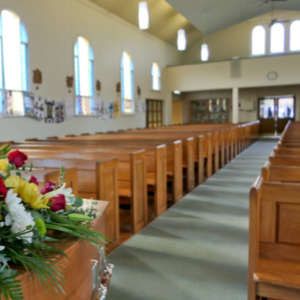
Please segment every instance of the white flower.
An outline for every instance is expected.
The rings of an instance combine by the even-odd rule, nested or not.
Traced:
[[[34,227],[35,223],[30,213],[26,211],[24,206],[22,202],[22,199],[18,198],[17,194],[13,194],[13,190],[9,190],[6,197],[5,201],[8,206],[9,212],[9,213],[5,218],[5,225],[7,226],[11,226],[11,231],[15,233],[22,232],[20,231],[25,231],[30,226]],[[33,242],[32,241],[31,237],[33,236],[33,232],[28,232],[30,233],[23,234],[22,237],[24,239],[29,243]]]
[[[0,245],[0,251],[1,251],[5,249],[5,247]],[[1,240],[1,239],[0,238],[0,240]]]
[[[64,183],[61,187],[55,190],[44,195],[44,197],[51,198],[59,194],[65,195],[67,197],[74,197],[74,195],[72,193],[72,188],[69,188],[65,189],[66,183]]]

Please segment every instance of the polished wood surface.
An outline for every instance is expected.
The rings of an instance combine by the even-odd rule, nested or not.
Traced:
[[[293,300],[300,299],[300,195],[300,161],[298,153],[300,146],[300,124],[289,122],[286,127],[279,142],[262,169],[261,177],[257,178],[250,191],[249,239],[248,293],[248,300],[276,299],[279,300]],[[286,147],[292,140],[293,148]],[[299,149],[295,146],[299,143]]]
[[[93,245],[83,240],[74,239],[73,241],[64,241],[53,244],[57,247],[64,250],[69,259],[65,257],[59,257],[56,259],[58,267],[64,272],[66,281],[67,282],[62,285],[66,294],[59,293],[59,297],[57,294],[53,295],[47,287],[45,292],[43,287],[35,276],[31,276],[26,272],[19,269],[23,274],[17,277],[22,282],[22,286],[25,300],[34,300],[38,299],[49,300],[59,299],[66,300],[76,299],[81,300],[91,299],[92,293],[92,276],[91,269],[93,264],[92,259],[99,260],[99,252]],[[100,215],[98,219],[94,221],[94,225],[93,229],[101,233],[105,233],[105,211],[108,205],[108,202],[102,201],[98,201],[95,207]],[[91,206],[90,200],[85,200],[85,204]]]

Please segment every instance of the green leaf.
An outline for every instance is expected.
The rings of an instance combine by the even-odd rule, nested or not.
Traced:
[[[83,199],[79,197],[76,197],[74,204],[74,206],[78,208],[82,206],[83,204]]]
[[[49,211],[49,215],[51,219],[51,221],[52,221],[56,223],[64,224],[68,224],[72,225],[74,224],[73,222],[69,220],[69,218],[60,214],[51,212],[52,211]]]

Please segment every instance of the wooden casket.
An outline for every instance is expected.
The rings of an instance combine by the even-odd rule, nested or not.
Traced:
[[[31,276],[22,270],[19,270],[22,274],[17,278],[22,281],[22,287],[25,300],[52,300],[56,299],[67,300],[86,300],[105,299],[105,294],[104,297],[99,296],[98,290],[103,282],[103,272],[105,268],[104,258],[95,247],[86,241],[77,239],[73,241],[63,241],[54,245],[64,250],[68,258],[60,257],[56,260],[63,265],[61,268],[65,275],[66,283],[62,284],[65,294],[61,292],[58,294],[52,294],[48,288],[45,290],[41,284],[35,276]],[[105,234],[105,215],[104,213],[109,203],[105,201],[96,201],[98,202],[97,206],[93,205],[100,213],[99,218],[93,221],[94,225],[93,229],[101,233]],[[93,200],[85,200],[86,203]],[[5,299],[2,295],[1,300]]]

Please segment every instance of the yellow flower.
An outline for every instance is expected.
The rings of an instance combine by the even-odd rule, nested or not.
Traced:
[[[8,164],[8,161],[4,159],[0,160],[0,171],[5,171],[6,168]]]
[[[38,190],[38,186],[36,184],[30,183],[26,181],[22,178],[19,176],[10,176],[9,178],[5,180],[5,186],[8,187],[13,188],[14,193],[18,194],[18,195],[23,201],[24,202],[30,205],[33,209],[49,208],[47,205],[49,198],[44,198],[43,200],[43,195],[40,194]]]
[[[25,182],[25,180],[19,176],[15,176],[11,175],[10,177],[5,180],[5,186],[8,188],[13,188],[14,193],[19,194],[19,191],[22,186]]]
[[[35,209],[46,208],[48,208],[47,204],[49,200],[48,198],[42,199],[44,197],[39,192],[36,184],[25,182],[20,189],[18,194],[24,202],[30,205]]]

